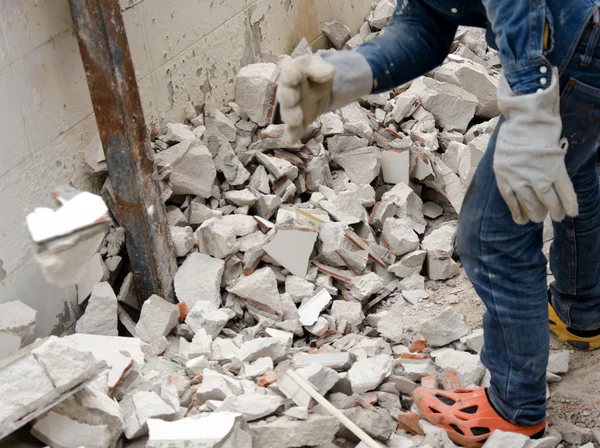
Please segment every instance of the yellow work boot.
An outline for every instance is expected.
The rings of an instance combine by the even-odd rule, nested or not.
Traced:
[[[553,307],[550,300],[548,304],[549,314],[549,319],[550,331],[556,335],[560,341],[576,349],[586,351],[591,351],[600,348],[600,330],[594,331],[582,331],[569,328],[559,317]]]

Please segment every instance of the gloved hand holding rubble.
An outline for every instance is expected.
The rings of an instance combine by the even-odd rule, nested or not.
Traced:
[[[330,51],[312,55],[307,55],[286,61],[283,65],[278,92],[278,99],[281,109],[281,117],[286,124],[286,139],[293,143],[299,141],[307,127],[322,114],[342,107],[371,92],[372,86],[372,72],[365,58],[357,52],[349,51]]]

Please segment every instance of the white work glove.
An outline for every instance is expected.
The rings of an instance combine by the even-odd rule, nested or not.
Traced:
[[[518,96],[513,93],[505,77],[501,75],[498,91],[498,106],[506,120],[500,127],[497,140],[493,165],[499,191],[511,211],[514,221],[518,224],[525,224],[530,220],[534,222],[543,222],[549,211],[553,221],[562,221],[566,215],[575,217],[578,213],[578,204],[576,195],[565,165],[565,156],[568,145],[566,139],[561,140],[562,126],[559,108],[559,80],[558,71],[554,67],[550,88],[531,94]]]
[[[318,54],[302,56],[289,61],[283,65],[277,94],[280,107],[281,118],[286,125],[286,140],[292,143],[299,141],[307,127],[323,113],[340,108],[371,92],[373,82],[371,69],[364,56],[355,51],[329,51]]]

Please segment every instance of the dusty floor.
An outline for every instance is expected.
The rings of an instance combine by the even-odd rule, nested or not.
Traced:
[[[576,351],[572,353],[569,372],[565,374],[560,382],[550,384],[551,395],[548,408],[548,414],[550,422],[560,419],[582,426],[590,428],[600,428],[600,350],[592,353]],[[461,274],[456,278],[446,282],[427,282],[427,289],[431,297],[421,304],[424,308],[429,308],[433,313],[448,306],[465,315],[470,329],[482,328],[482,318],[485,308],[462,269]],[[408,330],[416,328],[421,319],[417,316],[422,313],[407,316],[405,325]],[[551,343],[551,350],[563,350],[568,348],[552,336]]]

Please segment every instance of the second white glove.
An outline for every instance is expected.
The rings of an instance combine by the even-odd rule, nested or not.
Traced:
[[[562,126],[559,108],[559,80],[558,71],[554,67],[550,88],[526,95],[515,95],[502,74],[498,91],[498,105],[506,120],[499,129],[493,165],[499,191],[511,211],[514,221],[518,224],[525,224],[530,220],[534,222],[543,222],[549,211],[554,221],[561,221],[566,216],[576,216],[578,212],[578,204],[576,195],[565,165],[565,157],[568,144],[565,139],[561,140]]]

